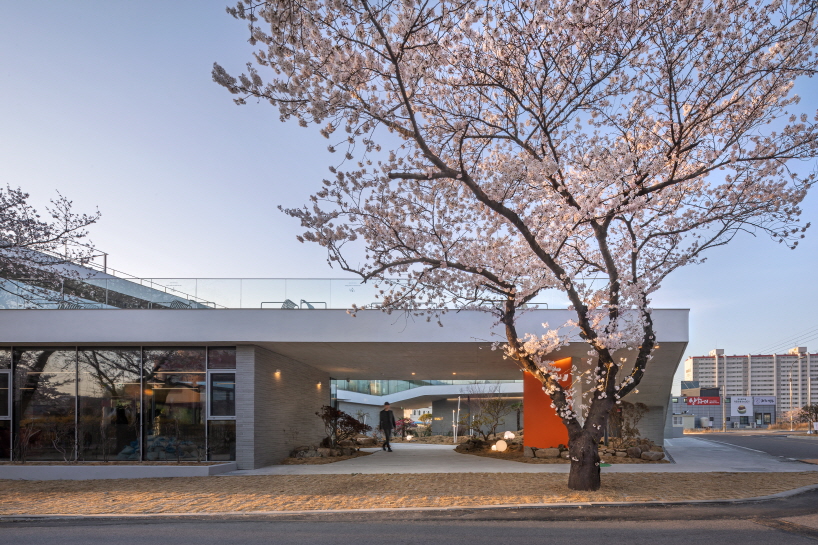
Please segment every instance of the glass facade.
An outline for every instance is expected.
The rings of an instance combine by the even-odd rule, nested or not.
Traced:
[[[14,407],[15,421],[14,438],[15,458],[23,460],[58,460],[71,461],[76,459],[76,349],[15,349],[13,354],[14,380]]]
[[[206,414],[205,349],[163,348],[144,350],[143,374],[144,398],[143,446],[147,460],[201,461],[205,459],[206,439],[205,418]]]
[[[140,439],[141,387],[140,376],[141,358],[140,349],[82,349],[78,349],[78,459],[83,460],[102,460],[137,461],[141,459]]]
[[[236,414],[235,371],[208,373],[207,368],[235,369],[235,347],[121,347],[19,348],[9,349],[0,348],[0,460],[107,461],[174,461],[235,460]]]
[[[522,380],[344,380],[334,379],[331,384],[341,390],[380,396],[389,395],[416,388],[426,386],[442,386],[446,385],[453,386],[479,384],[516,383],[522,384]]]

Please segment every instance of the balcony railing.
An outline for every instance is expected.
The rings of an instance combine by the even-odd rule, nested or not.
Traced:
[[[340,391],[354,392],[369,395],[382,396],[391,395],[415,388],[427,386],[452,386],[489,385],[493,385],[501,383],[517,383],[522,384],[522,380],[353,380],[333,380],[332,384]],[[491,391],[491,387],[487,387],[487,392]]]

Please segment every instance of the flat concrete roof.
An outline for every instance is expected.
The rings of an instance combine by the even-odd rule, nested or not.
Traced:
[[[36,346],[41,345],[121,346],[126,345],[230,345],[253,344],[319,369],[338,379],[413,379],[514,380],[522,378],[515,362],[503,359],[501,351],[492,349],[492,342],[505,341],[504,330],[489,313],[477,311],[450,311],[441,316],[442,328],[435,321],[396,312],[389,314],[375,310],[362,311],[354,318],[342,310],[230,309],[226,310],[0,310],[0,345]],[[666,404],[672,379],[688,342],[688,309],[655,309],[652,314],[656,327],[659,347],[640,388],[659,396],[646,402]],[[553,326],[566,323],[574,317],[572,310],[527,310],[518,319],[518,333],[544,333],[543,322]],[[554,358],[575,357],[581,370],[588,351],[587,345],[574,335],[571,343],[554,354]]]

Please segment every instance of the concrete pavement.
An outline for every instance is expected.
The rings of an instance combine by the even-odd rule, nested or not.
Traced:
[[[379,449],[364,449],[373,455],[322,465],[275,465],[253,470],[234,471],[225,475],[297,475],[342,474],[478,473],[569,473],[569,464],[529,464],[457,453],[452,445],[402,444],[393,445],[394,452],[385,452]],[[606,473],[727,472],[789,472],[818,471],[818,465],[782,459],[765,453],[691,437],[685,437],[665,441],[667,451],[675,463],[663,464],[615,464],[601,470]]]

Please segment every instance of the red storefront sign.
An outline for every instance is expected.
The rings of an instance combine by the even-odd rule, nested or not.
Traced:
[[[686,405],[720,405],[720,397],[686,397]]]

